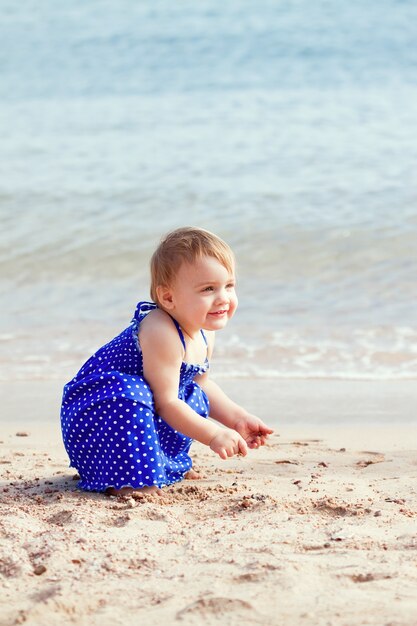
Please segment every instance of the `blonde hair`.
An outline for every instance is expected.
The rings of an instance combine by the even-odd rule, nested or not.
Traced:
[[[234,273],[235,261],[234,254],[229,246],[220,238],[207,230],[191,227],[183,227],[170,232],[162,238],[150,261],[151,279],[150,295],[153,301],[158,304],[157,287],[171,285],[180,267],[184,262],[191,264],[205,256],[211,256],[218,260],[230,273]]]

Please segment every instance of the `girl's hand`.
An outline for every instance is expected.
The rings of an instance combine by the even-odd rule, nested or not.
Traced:
[[[211,449],[220,456],[224,460],[237,454],[241,454],[246,457],[247,451],[247,445],[244,439],[234,430],[227,428],[228,429],[218,428],[218,434],[214,436],[209,445]]]
[[[247,414],[246,416],[239,419],[234,426],[235,430],[243,437],[250,449],[255,449],[265,444],[268,436],[273,433],[273,430],[267,427],[262,420],[251,414]]]

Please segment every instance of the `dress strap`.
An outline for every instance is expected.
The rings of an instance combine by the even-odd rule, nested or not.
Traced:
[[[186,349],[186,345],[183,333],[181,328],[176,319],[171,316],[170,316],[176,327],[182,344],[184,348],[185,351]]]
[[[149,312],[157,308],[157,306],[155,303],[146,301],[141,301],[137,304],[136,309],[134,315],[131,322],[138,321],[142,318]]]
[[[207,347],[208,345],[207,339],[203,330],[204,329],[201,329],[201,333],[203,338],[206,345]]]

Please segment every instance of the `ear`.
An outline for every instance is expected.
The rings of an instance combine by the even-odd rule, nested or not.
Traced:
[[[172,310],[174,307],[173,297],[171,289],[167,286],[160,285],[156,287],[156,293],[158,300],[164,310]]]

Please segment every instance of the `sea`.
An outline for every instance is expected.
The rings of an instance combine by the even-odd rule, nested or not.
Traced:
[[[287,379],[308,378],[390,380],[417,379],[417,5],[416,0],[256,0],[179,0],[98,0],[62,2],[51,0],[0,0],[0,308],[0,380],[69,380],[91,353],[129,325],[137,302],[149,298],[149,258],[163,233],[179,226],[192,225],[212,230],[231,244],[237,257],[239,309],[227,328],[218,334],[212,368],[215,377]]]

